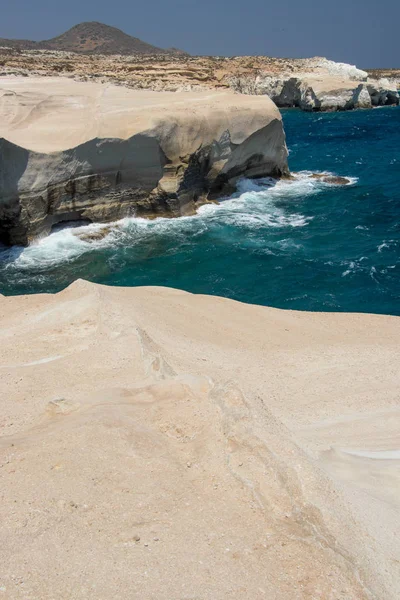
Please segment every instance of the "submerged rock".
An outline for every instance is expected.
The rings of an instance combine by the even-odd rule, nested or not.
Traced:
[[[310,176],[314,179],[318,179],[324,182],[325,183],[337,185],[347,185],[351,183],[351,180],[348,178],[340,176],[321,174],[315,173]]]
[[[0,85],[0,200],[0,241],[7,244],[27,244],[37,236],[49,233],[54,225],[66,221],[104,222],[117,220],[129,215],[146,216],[176,216],[193,214],[200,204],[232,190],[239,177],[273,176],[278,177],[288,174],[287,151],[281,117],[277,108],[268,98],[241,96],[231,92],[175,93],[132,90],[115,86],[76,82],[62,78],[4,78]]]
[[[91,230],[79,231],[74,232],[74,235],[83,241],[87,242],[100,241],[106,237],[113,230],[113,226],[106,226],[95,230]]]

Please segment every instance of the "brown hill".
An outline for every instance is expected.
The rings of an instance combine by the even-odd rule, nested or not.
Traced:
[[[5,46],[24,50],[35,49],[56,50],[92,54],[121,54],[125,55],[134,54],[184,54],[184,52],[175,48],[165,49],[160,48],[147,43],[137,38],[131,36],[116,28],[97,22],[84,22],[73,27],[61,35],[51,39],[37,42],[28,40],[12,40],[0,38],[0,46]]]

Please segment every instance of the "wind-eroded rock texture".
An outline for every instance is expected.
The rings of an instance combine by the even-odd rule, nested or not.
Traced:
[[[2,506],[0,529],[0,594],[8,600],[156,599],[161,600],[399,600],[399,435],[400,431],[398,349],[400,322],[396,317],[282,311],[163,288],[109,288],[78,281],[62,293],[0,298],[0,495]]]
[[[192,214],[200,204],[232,191],[239,177],[284,176],[288,174],[286,144],[280,113],[269,98],[236,95],[231,92],[214,91],[194,93],[162,93],[128,89],[107,84],[79,83],[63,78],[9,78],[0,79],[0,239],[7,244],[26,244],[36,237],[49,232],[54,224],[64,221],[113,221],[129,215],[146,216],[176,216]]]

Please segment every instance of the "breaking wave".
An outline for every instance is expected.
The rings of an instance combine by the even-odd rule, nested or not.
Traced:
[[[317,193],[322,189],[331,185],[312,178],[312,173],[305,171],[294,175],[292,180],[276,180],[269,178],[254,180],[243,179],[239,182],[237,194],[216,204],[208,204],[200,207],[196,215],[177,219],[159,218],[152,220],[132,217],[110,224],[94,224],[62,228],[39,240],[26,248],[13,248],[3,253],[6,264],[6,270],[21,270],[44,269],[65,263],[72,263],[83,254],[97,250],[140,245],[158,236],[172,235],[176,240],[198,235],[213,227],[233,226],[248,231],[266,228],[287,228],[304,227],[312,220],[313,216],[305,216],[296,210],[296,200]]]

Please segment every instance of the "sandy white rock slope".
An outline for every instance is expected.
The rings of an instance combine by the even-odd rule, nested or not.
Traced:
[[[228,599],[309,600],[396,600],[399,587],[399,475],[400,423],[398,355],[400,327],[399,318],[367,315],[302,313],[263,308],[164,288],[109,288],[78,281],[60,294],[0,298],[1,457],[0,597],[10,599],[99,599],[217,600]]]

